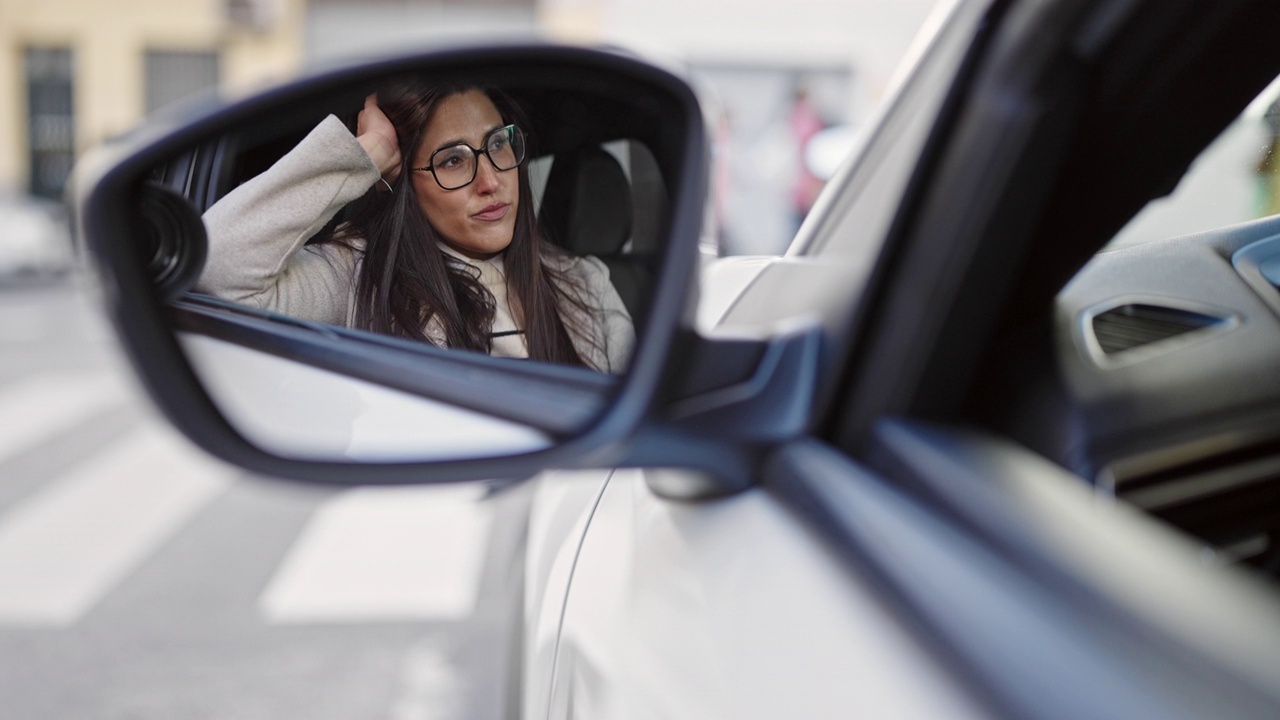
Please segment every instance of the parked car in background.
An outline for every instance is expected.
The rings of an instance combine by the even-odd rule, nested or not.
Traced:
[[[170,126],[152,128],[86,162],[79,172],[79,223],[107,290],[105,304],[144,382],[172,422],[212,453],[259,472],[335,486],[522,478],[533,485],[510,677],[512,717],[748,717],[1273,718],[1280,714],[1280,603],[1274,583],[1280,561],[1280,215],[1181,236],[1176,231],[1099,253],[1149,203],[1172,192],[1211,141],[1254,103],[1266,103],[1280,69],[1280,5],[1266,0],[962,0],[941,3],[911,72],[824,191],[784,257],[721,258],[699,271],[697,248],[705,201],[708,135],[695,97],[678,77],[621,54],[545,46],[439,51],[332,71]],[[283,153],[317,114],[357,103],[373,84],[404,73],[488,79],[523,100],[540,123],[550,172],[571,167],[574,188],[600,185],[567,158],[606,149],[627,178],[611,201],[655,232],[622,227],[607,254],[619,282],[634,278],[639,346],[622,377],[430,347],[257,311],[190,293],[204,245],[198,211]],[[566,196],[570,226],[595,209],[589,192]]]
[[[0,281],[16,279],[50,278],[62,275],[69,269],[71,260],[71,235],[65,208],[59,203],[16,193],[0,193]]]

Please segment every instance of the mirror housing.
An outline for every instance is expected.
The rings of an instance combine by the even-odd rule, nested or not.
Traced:
[[[255,472],[322,483],[423,483],[527,476],[548,467],[603,466],[625,462],[628,441],[642,424],[669,371],[672,345],[681,327],[691,327],[700,229],[704,213],[708,157],[704,120],[697,99],[686,83],[666,71],[620,53],[539,45],[443,50],[326,71],[239,101],[207,107],[186,116],[167,114],[85,157],[74,177],[78,232],[98,271],[105,308],[143,385],[169,420],[210,453]],[[430,369],[456,364],[460,386],[407,388],[388,367],[413,368],[396,342],[370,343],[361,351],[384,363],[361,379],[448,406],[513,419],[492,397],[472,403],[465,388],[484,394],[486,376],[507,381],[516,420],[548,438],[542,446],[493,457],[483,455],[455,457],[398,452],[375,459],[312,457],[251,439],[210,386],[176,333],[191,329],[174,318],[191,316],[182,298],[200,272],[205,244],[195,217],[217,199],[218,189],[190,172],[179,196],[155,185],[159,167],[172,175],[174,158],[202,157],[194,149],[215,148],[202,156],[215,157],[219,139],[269,130],[278,118],[319,116],[338,99],[357,104],[378,83],[392,77],[425,73],[489,78],[531,93],[582,92],[594,102],[556,105],[565,133],[573,134],[575,113],[624,113],[593,124],[601,127],[614,120],[644,125],[665,181],[668,215],[644,322],[637,329],[637,345],[625,376],[607,384],[535,362],[514,369],[512,362],[465,352],[448,359],[425,352],[418,366]],[[556,387],[572,389],[591,421],[566,427],[557,405],[564,397]],[[240,340],[240,345],[265,352],[287,329]],[[356,371],[325,364],[336,354],[316,351],[304,360],[344,376],[356,377]],[[552,147],[566,138],[550,137]]]

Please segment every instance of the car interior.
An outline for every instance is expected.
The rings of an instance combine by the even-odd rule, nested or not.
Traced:
[[[1280,218],[1271,216],[1222,228],[1128,244],[1115,243],[1092,260],[1057,298],[1057,338],[1062,376],[1079,414],[1082,445],[1058,448],[1062,458],[1105,493],[1151,513],[1207,543],[1220,561],[1247,563],[1274,578],[1279,570],[1280,462],[1276,455],[1276,402],[1280,395],[1274,360],[1280,350],[1280,296],[1275,269],[1280,253]],[[1245,116],[1230,131],[1254,131],[1256,156],[1216,158],[1212,146],[1192,172],[1207,173],[1226,169],[1216,166],[1233,161],[1245,196],[1220,198],[1246,209],[1257,202],[1255,185],[1267,182],[1253,162],[1271,151],[1262,118]],[[1169,203],[1194,200],[1175,195]],[[1131,225],[1142,225],[1141,215]]]
[[[1208,563],[1247,565],[1274,581],[1280,577],[1280,377],[1280,217],[1270,205],[1275,135],[1270,123],[1280,91],[1272,84],[1167,188],[1168,195],[1154,200],[1068,282],[1053,302],[1052,316],[1007,325],[969,402],[973,417],[1090,481],[1101,498],[1116,499],[1164,521],[1201,543]]]

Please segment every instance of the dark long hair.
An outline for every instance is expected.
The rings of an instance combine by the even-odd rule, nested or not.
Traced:
[[[378,90],[378,104],[396,128],[402,161],[400,173],[391,193],[378,192],[376,187],[348,206],[344,222],[328,240],[348,243],[360,237],[365,242],[364,257],[356,278],[355,321],[357,328],[434,343],[425,331],[429,322],[437,322],[447,347],[489,352],[496,300],[480,281],[478,270],[440,250],[442,238],[424,214],[416,196],[410,167],[434,112],[442,99],[473,90],[482,91],[494,104],[506,123],[521,123],[520,111],[506,96],[493,88],[469,83],[401,81]],[[585,290],[555,263],[555,253],[564,253],[543,240],[537,226],[526,163],[519,166],[519,200],[512,241],[503,253],[508,296],[516,323],[524,332],[530,359],[589,367],[574,345],[559,312],[574,307],[579,318],[590,318]],[[574,328],[583,342],[595,342],[590,328]]]

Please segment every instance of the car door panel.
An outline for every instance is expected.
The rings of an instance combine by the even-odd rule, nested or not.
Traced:
[[[654,496],[640,470],[618,470],[608,484],[586,533],[570,589],[557,656],[549,718],[592,717],[630,718],[927,717],[985,717],[985,709],[950,678],[888,606],[873,584],[852,574],[803,523],[769,492],[757,489],[715,502],[681,503]]]
[[[1216,717],[1272,718],[1280,674],[1269,659],[1280,640],[1280,622],[1274,595],[1240,573],[1206,563],[1200,549],[1149,518],[1093,492],[1084,481],[1013,443],[969,430],[905,421],[884,421],[877,429],[873,460],[898,487],[910,488],[921,504],[866,471],[857,482],[838,485],[817,478],[848,462],[836,454],[807,447],[787,463],[791,485],[845,497],[827,497],[824,507],[841,509],[824,524],[847,532],[846,545],[866,548],[860,561],[888,580],[937,641],[947,645],[999,702],[1021,717],[1199,717],[1207,698],[1214,698]],[[909,569],[877,550],[887,542],[918,549]],[[974,633],[978,617],[1001,617],[999,634]],[[906,514],[920,512],[936,513],[933,522],[914,521],[893,528]],[[1094,694],[1052,697],[1068,687],[1095,687]],[[940,603],[939,582],[952,590]]]
[[[1080,478],[1011,442],[975,431],[903,421],[887,421],[878,428],[879,461],[891,474],[939,503],[963,523],[982,528],[982,534],[997,541],[1015,561],[1049,583],[1087,583],[1097,602],[1114,607],[1143,605],[1139,616],[1189,645],[1202,644],[1201,650],[1218,655],[1220,663],[1239,664],[1244,671],[1260,671],[1280,688],[1280,675],[1262,660],[1280,644],[1280,619],[1273,591],[1252,577],[1205,561],[1204,547],[1126,503],[1115,502]],[[1198,608],[1234,606],[1234,615],[1219,615],[1212,621],[1194,619]]]
[[[524,556],[523,602],[520,657],[522,670],[520,693],[521,718],[545,717],[552,684],[552,676],[566,599],[574,573],[583,537],[613,470],[547,471],[536,478],[529,509],[528,536]]]

